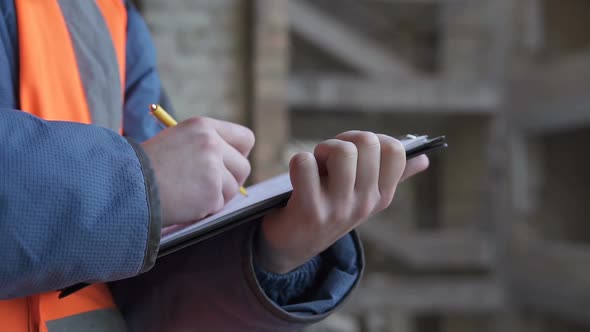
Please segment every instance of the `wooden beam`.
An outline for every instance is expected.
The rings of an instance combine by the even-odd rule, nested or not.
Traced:
[[[364,2],[382,3],[389,4],[435,4],[442,3],[450,1],[456,1],[454,0],[364,0]]]
[[[587,312],[590,305],[590,266],[590,248],[586,245],[577,245],[537,240],[519,248],[513,254],[514,259],[511,269],[511,287],[509,291],[513,294],[518,304],[527,309],[534,310],[539,312],[552,314],[590,327],[590,317]]]
[[[360,324],[359,320],[355,317],[351,315],[345,315],[339,312],[335,312],[334,314],[330,315],[324,320],[319,324],[315,324],[305,329],[305,332],[356,332],[360,331]]]
[[[250,124],[257,138],[257,142],[251,157],[253,169],[251,179],[255,182],[265,179],[285,171],[285,167],[280,167],[279,161],[282,150],[288,142],[289,132],[288,117],[286,101],[286,86],[288,67],[288,49],[287,0],[248,0],[248,15],[243,29],[249,31],[246,43],[248,50],[246,58],[246,69],[244,75],[244,86],[250,117]]]
[[[495,70],[493,63],[496,59],[495,26],[491,23],[500,21],[501,17],[496,16],[492,11],[493,3],[501,0],[481,0],[477,1],[461,0],[441,2],[439,17],[439,54],[437,58],[440,68],[441,75],[446,79],[457,80],[462,82],[489,79]]]
[[[419,278],[393,278],[379,274],[372,274],[365,278],[359,290],[345,306],[342,311],[358,314],[378,310],[383,311],[384,309],[399,310],[414,314],[435,312],[444,314],[465,313],[494,313],[503,305],[504,298],[500,287],[488,279],[439,277]]]
[[[554,110],[536,111],[518,115],[516,120],[520,128],[530,134],[550,134],[556,132],[561,132],[569,130],[573,130],[590,126],[590,96],[584,96],[580,95],[576,102],[569,98],[562,101],[554,101],[554,105],[545,105],[545,107],[555,107]],[[556,111],[561,104],[562,113]]]
[[[315,9],[310,5],[300,0],[289,0],[289,18],[292,30],[314,44],[327,51],[335,57],[371,76],[378,77],[404,77],[413,75],[413,71],[409,66],[376,43],[358,34],[354,29]]]
[[[368,225],[360,230],[363,240],[379,251],[380,255],[402,262],[412,269],[423,270],[477,269],[486,270],[492,268],[494,257],[494,249],[491,243],[480,234],[466,231],[437,231],[404,233],[376,225]]]
[[[515,222],[511,191],[510,166],[512,162],[510,152],[510,136],[511,124],[508,115],[509,106],[506,99],[506,81],[508,64],[513,54],[513,36],[517,34],[514,28],[518,18],[516,14],[516,2],[512,0],[488,0],[488,13],[485,22],[489,23],[491,40],[487,49],[488,57],[485,62],[489,69],[488,73],[490,82],[497,88],[497,92],[501,101],[498,105],[498,112],[491,122],[488,133],[487,155],[488,159],[486,190],[489,210],[485,214],[489,216],[489,233],[495,245],[495,257],[494,278],[495,282],[501,285],[504,296],[504,303],[498,311],[492,329],[498,332],[512,332],[519,331],[520,321],[519,313],[515,308],[511,293],[507,291],[507,287],[512,259],[510,249],[510,245],[514,236],[514,226]]]
[[[510,97],[515,109],[513,116],[517,125],[524,131],[534,134],[540,134],[573,129],[590,126],[590,95],[587,88],[590,84],[590,54],[580,54],[559,61],[553,64],[545,64],[524,68],[520,71],[515,73],[511,80]]]
[[[523,36],[522,41],[527,50],[532,54],[538,54],[543,49],[545,40],[545,16],[543,12],[543,0],[524,0],[522,4],[523,8]]]
[[[331,76],[331,77],[304,77],[290,79],[288,89],[288,101],[291,108],[322,110],[351,110],[385,112],[397,111],[457,113],[493,113],[498,103],[498,97],[495,90],[484,83],[473,84],[448,82],[436,79],[410,79],[394,81],[390,80],[372,81],[356,78]]]

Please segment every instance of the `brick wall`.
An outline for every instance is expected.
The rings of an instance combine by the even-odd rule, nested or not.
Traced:
[[[244,0],[145,0],[141,3],[144,16],[151,30],[159,54],[159,67],[164,85],[172,100],[179,118],[183,119],[195,115],[204,115],[241,122],[245,121],[243,102],[243,60],[244,52],[243,35]]]

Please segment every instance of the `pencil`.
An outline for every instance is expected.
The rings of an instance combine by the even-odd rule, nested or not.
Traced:
[[[167,127],[172,127],[177,125],[177,121],[169,114],[159,105],[155,104],[151,104],[150,107],[151,113],[161,122]],[[244,196],[247,196],[248,194],[246,189],[242,186],[239,188],[239,192]]]

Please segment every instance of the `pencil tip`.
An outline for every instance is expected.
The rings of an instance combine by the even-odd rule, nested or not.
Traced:
[[[239,190],[240,193],[244,196],[248,196],[248,192],[247,191],[244,187],[240,187]]]

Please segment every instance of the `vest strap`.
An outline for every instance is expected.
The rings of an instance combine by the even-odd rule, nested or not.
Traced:
[[[18,0],[15,3],[18,24],[20,63],[20,106],[22,110],[47,120],[55,120],[70,121],[89,124],[91,119],[82,84],[78,71],[74,50],[66,24],[57,1],[40,1]]]

